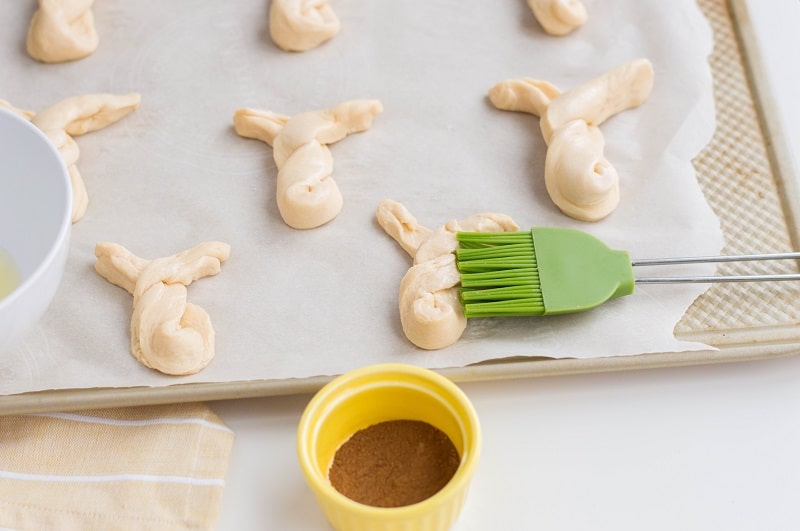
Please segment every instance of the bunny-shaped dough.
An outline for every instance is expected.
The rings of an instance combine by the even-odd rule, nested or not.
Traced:
[[[137,108],[141,98],[136,92],[124,95],[104,94],[95,94],[69,97],[37,113],[15,108],[3,100],[0,100],[0,107],[7,108],[25,117],[45,133],[60,153],[66,164],[70,175],[73,195],[72,223],[77,222],[85,213],[89,202],[84,182],[76,166],[80,155],[78,146],[73,137],[103,128],[117,121]]]
[[[335,36],[341,27],[338,19],[327,0],[272,0],[269,15],[269,29],[272,40],[281,48],[287,51],[305,51],[316,47]]]
[[[520,227],[509,217],[502,214],[488,213],[478,214],[460,221],[453,220],[433,231],[418,224],[416,220],[402,204],[386,199],[378,205],[376,214],[377,221],[387,234],[397,241],[413,259],[413,264],[402,279],[399,291],[399,306],[401,322],[405,335],[412,343],[421,348],[431,350],[444,348],[456,342],[462,335],[467,323],[458,294],[460,275],[456,264],[454,252],[458,247],[456,233],[460,231],[497,232],[517,231]]]
[[[32,17],[27,37],[26,45],[29,55],[40,62],[55,63],[76,60],[88,56],[97,48],[99,40],[94,24],[94,17],[91,8],[95,0],[39,0],[39,7]]]
[[[568,34],[585,23],[588,15],[585,7],[580,0],[527,0],[527,2],[537,20],[542,27],[548,34],[560,36]]]
[[[209,364],[214,355],[214,331],[207,313],[200,307],[187,302],[187,287],[192,281],[219,273],[222,263],[230,256],[230,245],[219,242],[205,242],[195,247],[169,257],[147,260],[138,257],[122,246],[114,243],[96,243],[95,253],[97,260],[95,266],[96,271],[108,281],[123,288],[133,295],[133,311],[131,321],[131,351],[134,357],[144,365],[170,375],[183,375],[196,373]]]
[[[540,128],[548,148],[545,164],[545,181],[547,190],[553,201],[565,214],[578,220],[596,221],[609,215],[619,203],[619,175],[604,155],[604,138],[598,126],[610,117],[624,110],[638,106],[647,99],[653,87],[653,67],[647,59],[638,59],[614,69],[567,92],[561,93],[552,85],[544,81],[527,78],[501,81],[489,91],[489,98],[498,109],[526,112],[540,117]]]
[[[233,120],[236,132],[243,137],[259,139],[272,146],[274,159],[278,169],[276,198],[279,210],[284,220],[289,226],[300,229],[314,228],[326,223],[335,217],[341,209],[343,200],[339,189],[331,175],[333,170],[333,160],[327,145],[339,141],[349,134],[364,131],[370,127],[374,117],[382,111],[382,104],[377,100],[352,100],[340,104],[329,110],[302,113],[291,118],[270,112],[246,108],[236,110]]]

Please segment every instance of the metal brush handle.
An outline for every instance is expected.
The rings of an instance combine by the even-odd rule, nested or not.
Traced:
[[[745,261],[758,261],[792,259],[800,259],[800,252],[786,252],[784,253],[756,254],[718,256],[692,257],[666,258],[631,260],[631,266],[645,266],[702,263],[715,263]],[[644,277],[635,279],[636,284],[675,283],[707,283],[777,281],[800,280],[800,273],[796,274],[769,274],[747,275],[713,276],[658,277]]]

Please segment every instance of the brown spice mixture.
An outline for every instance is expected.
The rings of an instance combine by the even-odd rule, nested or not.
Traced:
[[[455,473],[460,463],[460,457],[454,445],[444,432],[426,422],[413,420],[392,420],[375,424],[357,432],[338,449],[329,471],[329,479],[334,488],[352,500],[375,507],[397,507],[414,504],[430,497],[443,488]]]

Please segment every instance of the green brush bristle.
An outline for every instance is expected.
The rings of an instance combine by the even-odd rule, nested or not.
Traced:
[[[530,231],[524,232],[494,233],[461,232],[456,235],[461,247],[456,250],[457,263],[461,276],[460,298],[467,318],[498,316],[523,316],[542,315],[545,310],[532,236]]]

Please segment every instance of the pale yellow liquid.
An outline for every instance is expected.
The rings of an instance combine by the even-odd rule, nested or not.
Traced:
[[[20,284],[20,276],[17,268],[9,256],[0,249],[0,300],[1,300],[13,291]]]

